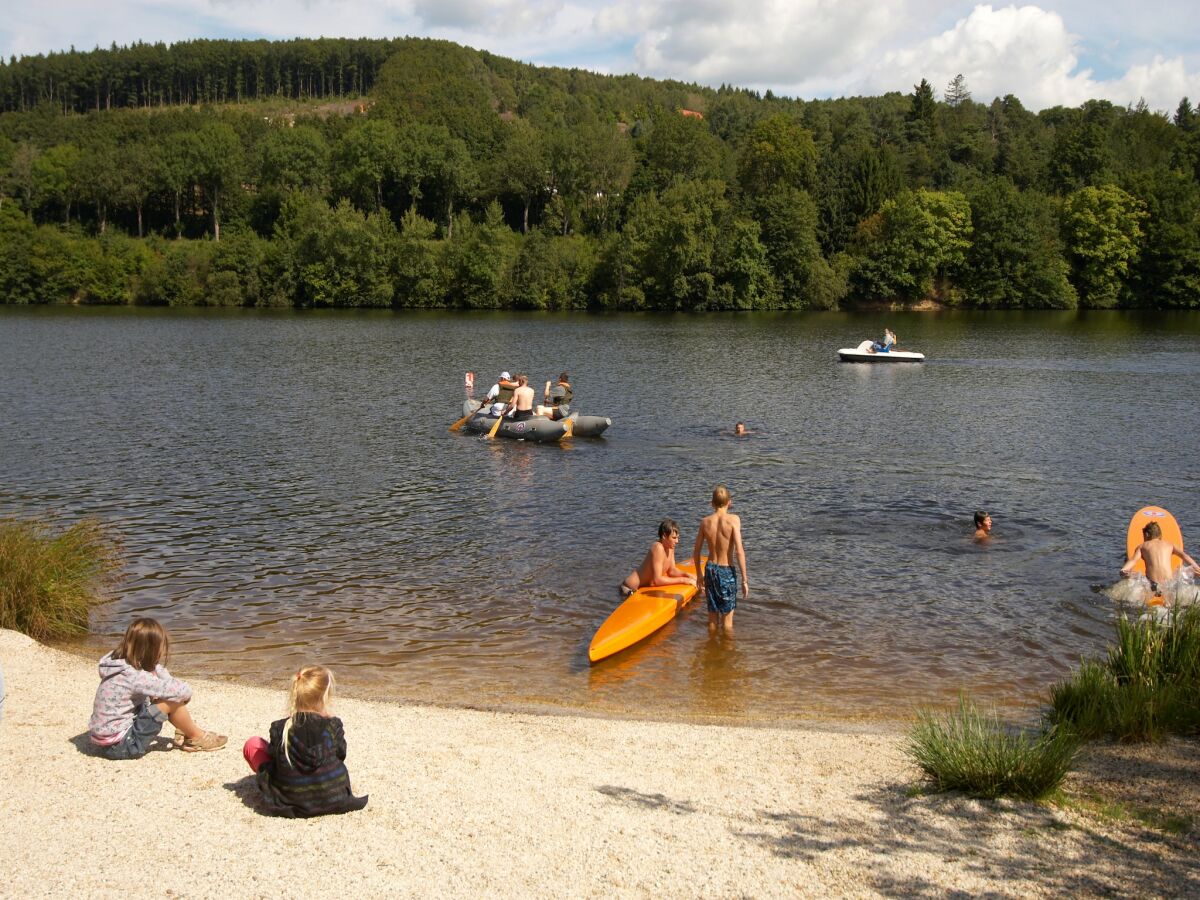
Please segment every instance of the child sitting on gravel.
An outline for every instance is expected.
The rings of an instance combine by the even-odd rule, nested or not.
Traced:
[[[363,809],[369,797],[353,797],[345,761],[347,747],[341,720],[329,713],[334,683],[333,672],[322,666],[307,666],[293,676],[289,699],[289,717],[271,723],[269,742],[260,737],[251,737],[244,745],[244,757],[254,772],[268,811],[286,817],[308,817]]]
[[[97,689],[89,729],[91,742],[101,754],[111,759],[136,759],[145,755],[168,720],[176,727],[176,746],[187,752],[217,750],[226,745],[227,737],[198,728],[187,708],[193,692],[186,683],[172,677],[164,665],[169,649],[169,639],[163,626],[153,618],[137,618],[129,625],[119,646],[101,659],[99,666],[100,684]]]

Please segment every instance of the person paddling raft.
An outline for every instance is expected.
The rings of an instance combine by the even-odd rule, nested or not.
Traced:
[[[517,379],[517,386],[513,392],[511,402],[502,414],[507,413],[510,407],[512,411],[511,418],[515,421],[522,421],[528,419],[534,415],[533,409],[534,393],[533,389],[528,386],[528,377],[524,374],[518,374]]]
[[[630,573],[620,586],[621,596],[627,596],[640,588],[664,586],[676,584],[697,585],[697,579],[677,567],[675,557],[675,549],[679,541],[679,528],[674,520],[667,518],[660,523],[658,530],[658,540],[652,545],[638,569]]]
[[[483,398],[483,403],[478,407],[481,413],[489,413],[494,416],[504,415],[504,410],[512,400],[513,394],[517,388],[517,384],[508,372],[501,372],[499,380],[488,389],[487,396]],[[490,403],[491,409],[487,409]]]
[[[1134,568],[1140,559],[1145,565],[1145,577],[1148,581],[1150,590],[1153,596],[1161,596],[1172,576],[1172,557],[1178,557],[1192,569],[1193,573],[1200,574],[1200,568],[1194,560],[1180,548],[1162,538],[1161,528],[1157,522],[1151,522],[1144,527],[1142,532],[1144,540],[1134,551],[1120,571],[1121,576],[1127,578],[1135,575]]]
[[[567,372],[562,372],[558,377],[557,382],[552,389],[550,380],[546,382],[543,397],[544,404],[537,406],[536,415],[546,416],[554,420],[562,419],[570,414],[570,404],[573,399],[573,393]]]

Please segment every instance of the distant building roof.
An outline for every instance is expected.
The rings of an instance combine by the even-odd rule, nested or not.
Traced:
[[[694,117],[700,119],[704,119],[703,114],[697,111],[686,109],[681,108],[679,111],[682,116],[689,117]]]

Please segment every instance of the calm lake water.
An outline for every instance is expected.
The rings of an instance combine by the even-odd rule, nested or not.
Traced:
[[[135,614],[160,617],[174,636],[173,671],[280,686],[301,663],[327,662],[348,694],[439,703],[671,718],[781,723],[907,715],[917,703],[949,704],[962,689],[1013,711],[1034,709],[1048,684],[1109,640],[1114,605],[1094,588],[1116,580],[1128,516],[1149,501],[1173,510],[1187,535],[1200,534],[1197,397],[1200,392],[1200,315],[1092,313],[710,315],[703,317],[0,308],[0,514],[94,516],[110,524],[124,542],[128,571],[114,601],[94,616],[92,636],[73,647],[98,658]],[[664,515],[680,520],[686,557],[714,484],[726,483],[742,516],[752,588],[732,640],[709,637],[702,603],[643,645],[589,668],[585,648],[617,601],[616,585],[647,550]],[[536,385],[568,369],[580,411],[614,418],[606,439],[537,446],[447,432],[459,416],[467,368],[484,391],[500,370],[527,371]],[[834,351],[881,332],[885,323],[929,360],[922,366],[839,365]],[[992,512],[997,536],[987,548],[971,543],[970,513],[979,506]],[[740,418],[754,433],[738,440],[729,431]]]

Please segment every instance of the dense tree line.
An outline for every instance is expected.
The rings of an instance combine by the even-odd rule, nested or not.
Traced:
[[[193,42],[161,50],[163,83],[194,53],[190,90],[171,89],[156,100],[128,80],[80,77],[0,115],[0,302],[662,309],[826,308],[863,300],[997,307],[1200,307],[1200,122],[1186,97],[1172,116],[1098,101],[1032,114],[1013,96],[977,104],[960,75],[939,98],[925,80],[909,94],[804,102],[746,91],[534,67],[436,40],[391,41]],[[256,59],[289,60],[286,96],[317,98],[311,102],[257,102],[259,80],[234,76]],[[142,46],[63,56],[85,73],[88,62],[126,69]],[[39,69],[22,59],[0,69],[0,84],[32,84]],[[360,103],[328,101],[369,87]],[[95,94],[117,82],[111,105]]]

